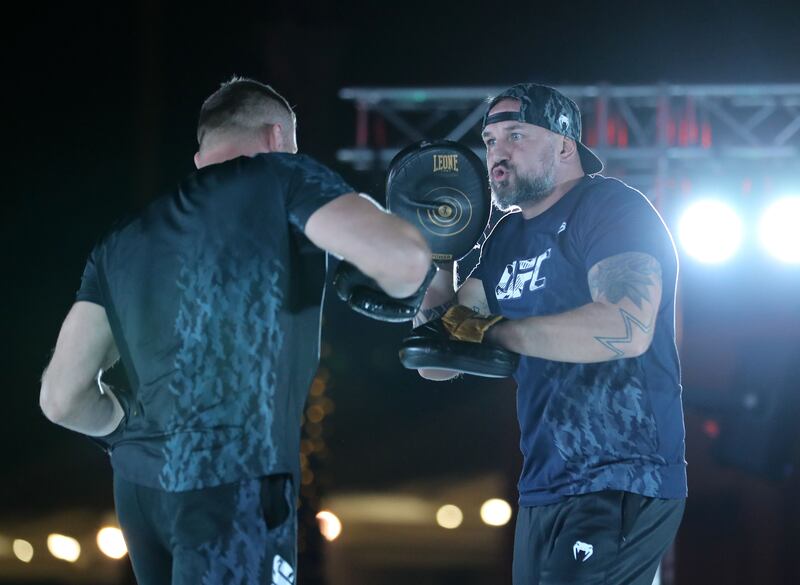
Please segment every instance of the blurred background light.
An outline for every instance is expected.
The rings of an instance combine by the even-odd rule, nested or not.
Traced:
[[[375,523],[397,525],[408,525],[429,526],[433,514],[434,506],[421,497],[405,494],[358,493],[345,493],[337,495],[325,502],[324,509],[334,510],[343,523]]]
[[[12,540],[6,537],[7,536],[0,535],[0,558],[11,557],[13,553],[12,546]]]
[[[731,258],[736,252],[741,244],[742,234],[742,222],[736,212],[728,205],[722,201],[711,199],[705,199],[694,203],[688,207],[679,221],[678,234],[680,243],[687,254],[701,262],[710,264],[723,262]]]
[[[506,524],[510,521],[512,514],[512,509],[508,502],[504,500],[495,498],[496,499],[490,499],[483,503],[480,510],[481,519],[487,524],[493,526],[502,526]]]
[[[112,559],[122,559],[127,553],[127,547],[122,532],[118,527],[106,526],[99,530],[97,536],[97,545],[101,552]]]
[[[762,246],[773,256],[783,262],[793,264],[800,264],[800,196],[793,196],[780,199],[771,204],[764,212],[759,223],[759,235]]]
[[[463,521],[463,513],[457,506],[449,504],[439,508],[436,513],[436,521],[439,526],[448,529],[454,529],[461,525]]]
[[[32,560],[34,552],[33,546],[28,541],[21,539],[16,539],[13,541],[12,548],[13,552],[17,559],[23,562],[28,563]]]
[[[338,517],[333,512],[326,510],[321,510],[316,516],[319,526],[320,532],[327,541],[332,541],[339,537],[342,531],[342,524]]]
[[[47,548],[53,557],[70,562],[77,561],[81,553],[81,548],[79,542],[74,538],[60,534],[50,534],[47,538]]]

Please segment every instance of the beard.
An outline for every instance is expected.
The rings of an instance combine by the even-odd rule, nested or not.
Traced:
[[[550,161],[545,161],[544,169],[537,175],[524,175],[519,173],[513,165],[504,163],[508,171],[513,171],[513,175],[499,181],[490,178],[493,204],[501,211],[506,211],[512,207],[527,203],[536,203],[545,199],[552,193],[556,183],[554,157],[551,157]],[[510,180],[515,177],[514,183]]]

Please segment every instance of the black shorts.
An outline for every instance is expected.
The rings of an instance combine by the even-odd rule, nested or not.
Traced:
[[[571,497],[552,505],[520,508],[516,524],[513,565],[513,585],[651,585],[661,559],[675,536],[682,517],[685,501],[651,498],[621,491],[606,491]]]
[[[127,545],[138,585],[291,585],[295,583],[296,553],[296,517],[295,500],[290,476],[274,475],[205,489],[182,492],[169,492],[137,485],[115,476],[114,491],[117,514]]]

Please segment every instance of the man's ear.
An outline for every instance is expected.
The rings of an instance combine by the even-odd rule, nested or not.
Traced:
[[[577,146],[576,141],[570,138],[566,137],[561,137],[561,148],[560,155],[562,159],[568,159],[577,154]]]
[[[270,152],[287,152],[287,138],[280,123],[270,124],[266,129],[266,141]]]
[[[194,163],[196,168],[199,169],[200,169],[200,155],[199,151],[194,154]]]

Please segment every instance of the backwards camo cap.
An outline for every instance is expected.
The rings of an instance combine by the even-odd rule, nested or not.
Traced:
[[[489,124],[505,121],[517,121],[535,125],[575,140],[584,172],[590,175],[600,172],[603,168],[603,164],[597,156],[581,142],[581,115],[576,103],[551,87],[530,83],[516,84],[493,98],[490,102],[483,120],[482,129]],[[502,99],[516,99],[520,101],[520,112],[504,112],[488,115],[492,108]]]

